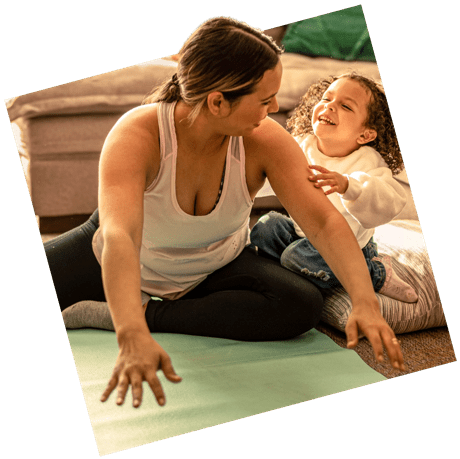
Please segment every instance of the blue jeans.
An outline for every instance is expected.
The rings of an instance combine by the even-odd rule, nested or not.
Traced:
[[[298,236],[295,231],[293,221],[289,218],[276,212],[270,212],[259,219],[251,231],[251,244],[257,247],[260,254],[280,261],[282,266],[292,271],[303,275],[320,288],[329,288],[341,286],[340,282],[319,253],[307,238]],[[373,260],[378,254],[376,245],[371,238],[367,245],[362,249],[371,277],[375,292],[381,289],[385,281],[386,273],[384,266],[380,261]]]

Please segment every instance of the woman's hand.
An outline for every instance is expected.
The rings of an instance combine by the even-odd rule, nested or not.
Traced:
[[[168,380],[175,383],[181,382],[182,378],[176,374],[171,363],[171,359],[159,344],[152,338],[150,334],[143,334],[139,333],[128,338],[119,341],[119,352],[111,379],[101,398],[102,403],[106,401],[115,388],[117,388],[117,405],[122,405],[130,385],[132,390],[133,407],[138,408],[142,402],[143,389],[142,385],[144,380],[147,382],[152,390],[159,405],[162,406],[165,404],[165,396],[160,382],[157,376],[156,372],[161,369]]]
[[[377,308],[353,306],[353,308],[348,320],[345,330],[347,337],[347,348],[352,349],[358,344],[358,333],[361,332],[367,337],[373,348],[375,357],[378,362],[383,362],[384,358],[383,349],[385,345],[390,362],[394,368],[403,371],[405,370],[404,361],[399,342],[394,333]]]
[[[311,182],[315,182],[314,185],[317,188],[321,188],[327,186],[331,188],[323,193],[327,195],[331,194],[335,192],[343,194],[347,191],[348,187],[348,178],[343,175],[333,171],[329,171],[329,170],[321,166],[317,165],[309,165],[309,168],[321,172],[320,174],[312,175],[308,177]]]

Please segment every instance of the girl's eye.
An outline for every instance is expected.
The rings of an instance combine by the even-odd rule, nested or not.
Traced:
[[[351,108],[350,107],[346,105],[342,105],[344,108],[350,111],[351,111]]]
[[[264,102],[263,101],[263,105],[268,105],[272,102],[271,101],[271,100]]]

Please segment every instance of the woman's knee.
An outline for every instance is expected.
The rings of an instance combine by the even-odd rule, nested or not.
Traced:
[[[315,327],[319,323],[323,308],[323,298],[318,288],[306,279],[299,275],[289,272],[290,276],[295,282],[290,281],[290,286],[286,285],[282,293],[272,300],[275,308],[279,314],[274,314],[276,325],[276,337],[273,339],[289,339],[300,335]]]

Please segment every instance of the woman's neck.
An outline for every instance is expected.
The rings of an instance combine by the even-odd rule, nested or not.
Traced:
[[[195,119],[192,125],[189,124],[188,116],[191,112],[191,108],[181,101],[177,103],[175,113],[175,124],[178,141],[183,145],[187,145],[192,150],[200,153],[200,155],[206,154],[213,155],[219,152],[221,148],[226,142],[228,136],[219,132],[213,124],[212,119],[202,111]]]

